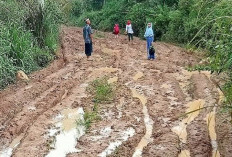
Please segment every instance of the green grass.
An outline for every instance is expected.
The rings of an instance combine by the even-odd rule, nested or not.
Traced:
[[[34,71],[42,68],[47,66],[53,58],[54,54],[58,46],[58,39],[59,27],[62,22],[63,24],[63,13],[62,13],[59,5],[55,2],[51,0],[45,0],[45,5],[44,9],[41,9],[36,1],[21,1],[9,0],[7,1],[2,1],[0,7],[0,74],[0,89],[4,88],[11,83],[14,83],[15,81],[17,71],[21,70],[28,74]]]
[[[94,106],[92,110],[93,111],[86,111],[84,114],[84,121],[77,121],[77,126],[85,126],[86,130],[88,130],[93,122],[100,120],[101,118],[98,113],[98,104],[94,104]]]
[[[106,78],[102,78],[100,79],[94,80],[91,84],[88,90],[94,95],[93,100],[94,102],[99,103],[109,103],[113,101],[114,99],[115,94],[115,90],[113,86],[110,83],[109,85]]]
[[[105,34],[102,32],[96,31],[94,36],[97,38],[105,38]]]
[[[86,111],[84,114],[84,121],[77,121],[77,125],[80,125],[85,126],[86,130],[88,130],[91,126],[92,123],[97,121],[102,119],[101,118],[99,115],[99,111],[98,110],[99,104],[105,103],[109,103],[113,101],[114,99],[115,93],[115,89],[110,83],[109,85],[106,78],[99,78],[101,79],[97,79],[92,82],[87,89],[87,90],[93,97],[94,106],[93,107],[90,111]]]

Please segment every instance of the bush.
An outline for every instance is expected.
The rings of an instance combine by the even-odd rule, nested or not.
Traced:
[[[16,73],[18,70],[22,70],[27,74],[31,72],[47,65],[52,59],[53,53],[57,48],[59,28],[60,23],[62,23],[63,19],[63,14],[58,4],[52,1],[45,1],[45,7],[43,8],[35,1],[24,1],[20,2],[13,0],[9,0],[7,1],[1,1],[0,10],[0,56],[0,88],[3,88],[10,83],[14,82]]]

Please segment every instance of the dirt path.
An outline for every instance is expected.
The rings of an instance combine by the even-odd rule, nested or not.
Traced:
[[[215,130],[215,112],[220,101],[220,93],[211,80],[210,74],[206,72],[187,72],[184,67],[198,63],[196,58],[182,49],[173,45],[160,42],[155,43],[158,58],[154,61],[146,60],[145,42],[135,38],[134,44],[129,43],[124,35],[115,41],[112,34],[104,33],[104,38],[94,38],[94,48],[93,61],[87,61],[83,52],[82,30],[78,28],[64,28],[61,37],[61,56],[47,68],[30,75],[31,81],[27,84],[21,82],[16,85],[12,85],[0,93],[0,157],[12,156],[17,157],[51,156],[56,157],[67,156],[71,157],[78,156],[82,157],[93,156],[108,156],[135,157],[139,156],[160,157],[188,157],[192,156],[197,157],[221,156],[230,157],[232,148],[225,146],[230,144],[232,140],[230,127],[223,122],[223,127],[229,134],[226,140],[220,140],[225,137],[217,133],[221,128]],[[76,129],[74,122],[78,119],[83,119],[83,113],[94,106],[91,95],[86,90],[91,81],[104,76],[108,77],[110,82],[114,83],[117,88],[116,98],[114,102],[109,104],[100,104],[99,109],[101,120],[91,125],[90,130],[85,133],[85,128]],[[181,114],[195,110],[197,111],[180,118]],[[197,110],[204,107],[204,110]],[[217,122],[222,121],[220,118]]]

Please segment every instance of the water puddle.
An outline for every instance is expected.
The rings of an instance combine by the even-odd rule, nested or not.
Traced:
[[[108,81],[108,84],[114,83],[118,81],[118,77],[112,77],[114,78],[110,78]]]
[[[132,137],[134,135],[135,131],[133,128],[128,128],[128,129],[124,131],[121,134],[120,132],[120,136],[113,142],[110,142],[109,145],[102,153],[98,154],[98,157],[106,157],[108,155],[112,154],[116,149],[118,147],[123,143],[121,142],[124,142],[128,140],[128,138]]]
[[[107,127],[106,127],[100,130],[98,135],[97,136],[98,131],[97,130],[91,131],[95,134],[94,135],[90,137],[91,141],[97,141],[103,138],[105,138],[109,137],[112,132],[112,130],[110,126],[109,126]]]
[[[134,81],[136,81],[144,76],[144,74],[142,72],[138,72],[133,78]]]
[[[152,139],[151,139],[153,127],[153,123],[152,119],[150,119],[148,112],[148,110],[146,106],[147,100],[148,99],[144,96],[140,94],[135,90],[137,89],[131,89],[133,97],[138,98],[141,102],[143,106],[144,121],[146,129],[146,133],[145,134],[141,140],[138,145],[135,149],[135,151],[133,155],[133,157],[140,157],[142,154],[143,148],[147,146],[150,141],[151,143]]]
[[[75,148],[76,147],[77,139],[79,139],[85,132],[85,127],[82,125],[77,125],[77,123],[78,121],[83,122],[84,120],[84,116],[83,118],[84,113],[83,108],[79,108],[77,109],[66,109],[61,112],[61,115],[58,115],[56,118],[57,122],[56,124],[56,128],[54,129],[49,130],[49,136],[55,136],[55,140],[53,144],[54,148],[54,149],[50,151],[48,155],[45,157],[57,157],[57,156],[61,157],[65,157],[68,153],[72,153],[80,151]]]
[[[218,150],[217,143],[216,139],[217,139],[215,127],[215,123],[216,117],[215,118],[216,112],[216,108],[215,106],[213,112],[210,112],[208,115],[207,113],[206,120],[208,126],[209,134],[211,140],[211,144],[213,149],[213,153],[212,151],[213,156],[211,157],[220,157],[220,154]]]
[[[34,106],[29,106],[28,109],[30,111],[35,111],[37,108]]]
[[[180,154],[179,153],[178,157],[190,157],[190,151],[188,150],[182,150]]]
[[[188,110],[187,108],[186,113],[188,113],[187,118],[183,119],[181,123],[180,122],[179,126],[176,126],[172,128],[172,131],[178,135],[180,139],[180,140],[182,143],[186,143],[187,137],[187,131],[186,129],[188,124],[189,124],[199,115],[200,111],[201,110],[197,110],[203,107],[205,103],[205,101],[201,99],[197,100],[196,100],[187,104]],[[193,112],[191,111],[195,111]],[[191,112],[193,113],[191,113],[189,112]]]
[[[15,148],[17,148],[17,147],[20,143],[20,142],[24,136],[23,132],[22,134],[21,134],[12,141],[8,148],[0,152],[0,157],[11,157],[12,154]]]
[[[118,115],[117,118],[120,119],[121,118],[123,113],[122,112],[123,107],[125,99],[123,98],[125,97],[121,97],[120,100],[120,102],[116,107],[118,111]]]

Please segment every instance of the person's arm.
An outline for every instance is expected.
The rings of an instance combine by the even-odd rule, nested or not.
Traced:
[[[91,42],[93,42],[93,38],[91,33],[90,36]]]
[[[126,24],[126,34],[128,32],[128,28]]]

